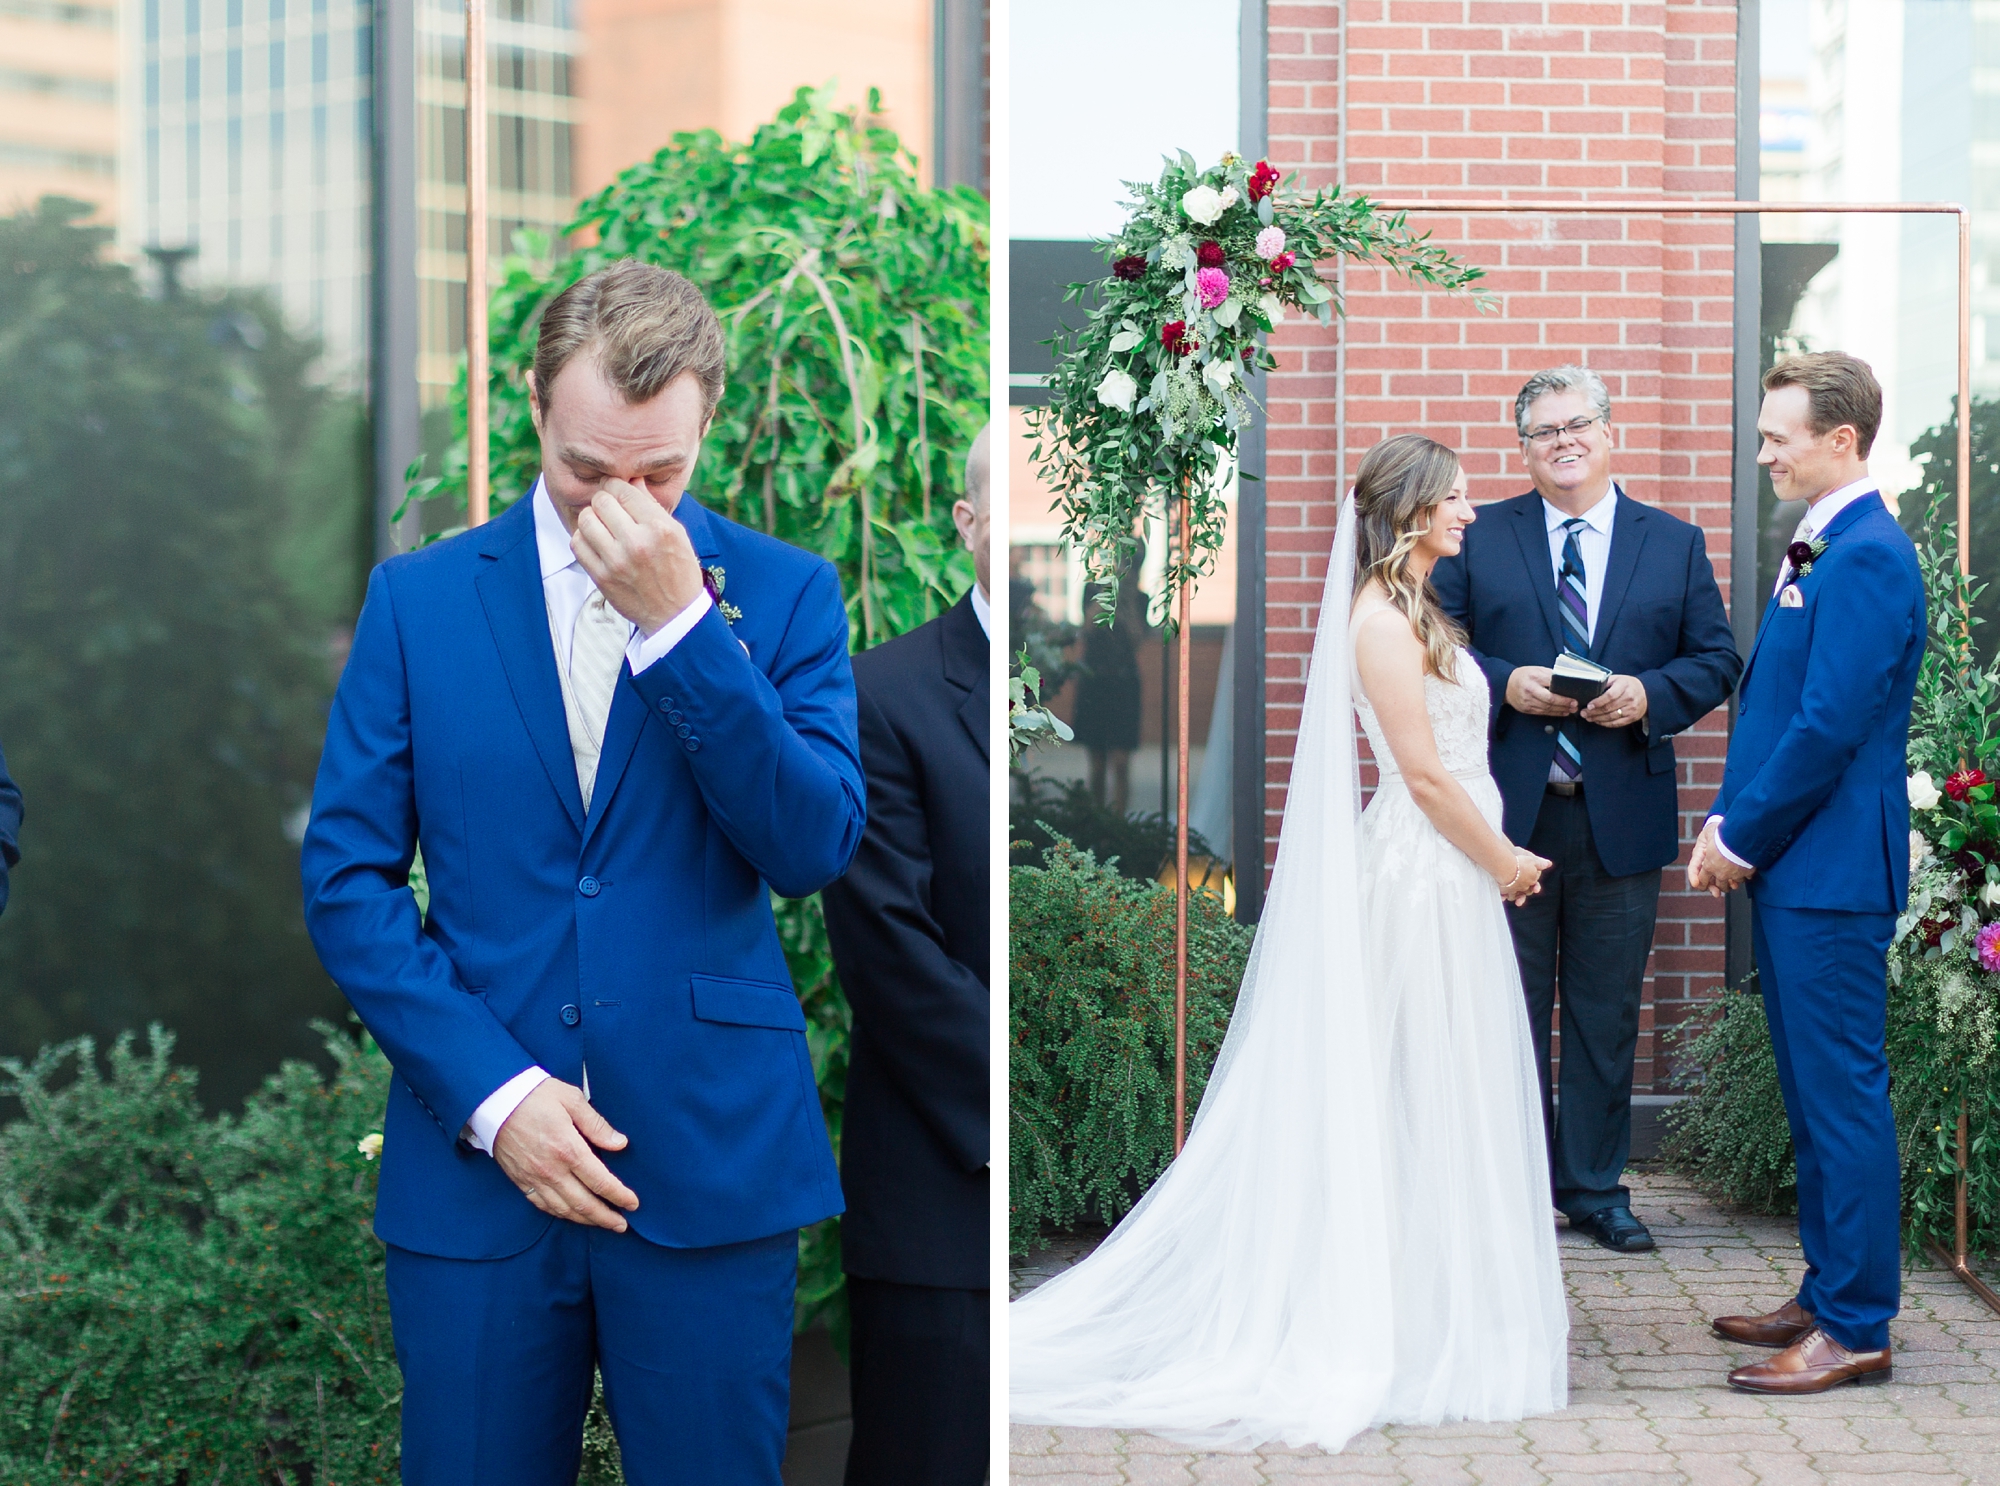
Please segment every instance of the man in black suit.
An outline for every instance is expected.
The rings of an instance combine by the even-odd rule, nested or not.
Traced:
[[[988,1466],[989,1310],[989,613],[988,427],[974,442],[954,522],[975,558],[976,586],[945,615],[853,659],[869,805],[867,829],[850,871],[823,893],[830,945],[854,1015],[842,1140],[842,1250],[850,1300],[853,1432],[846,1486],[978,1486]]]
[[[1662,869],[1680,855],[1678,780],[1672,739],[1727,700],[1743,670],[1700,529],[1630,497],[1611,480],[1611,400],[1601,379],[1579,366],[1537,372],[1515,399],[1515,422],[1534,491],[1484,508],[1458,556],[1438,563],[1432,578],[1443,607],[1463,625],[1493,691],[1492,771],[1503,796],[1505,835],[1556,864],[1525,906],[1508,909],[1537,1053],[1556,1204],[1575,1228],[1616,1252],[1641,1252],[1655,1246],[1620,1179],[1630,1149],[1632,1076],[1643,982],[1654,932]],[[1587,706],[1551,690],[1551,666],[1564,650],[1584,655],[1615,674]],[[1551,1099],[1550,1021],[1561,988],[1561,1100]]]
[[[4,912],[9,896],[9,873],[19,859],[18,834],[23,817],[22,796],[7,772],[4,755],[0,753],[0,912]]]

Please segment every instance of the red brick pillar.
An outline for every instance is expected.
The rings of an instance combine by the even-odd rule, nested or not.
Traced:
[[[1270,377],[1267,467],[1267,859],[1274,852],[1338,496],[1368,447],[1393,432],[1422,431],[1462,451],[1475,502],[1512,496],[1529,488],[1511,425],[1512,397],[1539,368],[1577,360],[1603,376],[1614,398],[1615,476],[1630,494],[1702,526],[1725,596],[1730,568],[1732,231],[1729,217],[1425,216],[1414,222],[1485,270],[1499,308],[1483,315],[1464,298],[1414,289],[1375,270],[1350,268],[1346,327],[1286,326],[1273,338],[1282,368]],[[1382,198],[1734,197],[1734,2],[1562,4],[1544,0],[1348,0],[1348,4],[1273,2],[1270,12],[1270,159],[1311,186],[1344,185]],[[1669,874],[1644,1004],[1636,1089],[1664,1091],[1667,1067],[1654,1059],[1652,1028],[1673,1023],[1723,982],[1724,942],[1721,904],[1675,889]],[[1727,732],[1720,711],[1677,739],[1685,844],[1718,785]]]

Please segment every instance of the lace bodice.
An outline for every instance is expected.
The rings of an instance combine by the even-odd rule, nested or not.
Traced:
[[[1447,769],[1458,776],[1481,775],[1488,771],[1488,726],[1490,695],[1486,676],[1462,646],[1456,652],[1457,684],[1426,674],[1424,683],[1427,712],[1441,760]],[[1374,710],[1364,694],[1357,674],[1353,691],[1354,705],[1384,779],[1396,775],[1394,761]]]

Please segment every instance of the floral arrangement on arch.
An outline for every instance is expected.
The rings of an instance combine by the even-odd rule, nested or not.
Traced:
[[[1091,302],[1086,325],[1057,335],[1047,405],[1029,411],[1035,461],[1060,497],[1065,541],[1084,557],[1090,580],[1100,584],[1101,621],[1110,623],[1121,571],[1142,520],[1185,491],[1191,504],[1187,541],[1169,557],[1160,600],[1170,612],[1179,589],[1207,573],[1223,541],[1222,471],[1257,403],[1251,380],[1279,363],[1258,339],[1296,310],[1329,325],[1341,308],[1336,287],[1319,273],[1319,265],[1340,255],[1381,265],[1412,280],[1457,292],[1483,276],[1360,195],[1298,190],[1266,161],[1248,162],[1232,153],[1205,171],[1184,151],[1168,159],[1157,182],[1129,183],[1131,215],[1116,236],[1100,244],[1111,273],[1096,283],[1069,286],[1068,302]]]
[[[1981,666],[1969,617],[1981,588],[1956,570],[1956,535],[1946,521],[1942,496],[1933,505],[1926,526],[1933,536],[1918,552],[1924,572],[1930,637],[1913,709],[1910,743],[1910,889],[1907,907],[1898,920],[1890,957],[1891,983],[1916,995],[1930,1021],[1937,1051],[1960,1066],[1984,1066],[2000,1046],[2000,804],[1993,775],[2000,775],[2000,658]]]

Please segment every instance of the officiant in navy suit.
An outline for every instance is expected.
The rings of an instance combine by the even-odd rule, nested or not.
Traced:
[[[805,1033],[769,897],[814,893],[847,868],[865,823],[846,612],[830,563],[704,508],[687,489],[724,383],[726,344],[718,317],[684,277],[626,261],[579,279],[543,310],[530,386],[543,470],[533,489],[493,522],[377,566],[335,698],[302,854],[306,920],[320,958],[393,1064],[375,1215],[403,1384],[401,1479],[410,1486],[552,1486],[575,1481],[594,1372],[601,1374],[626,1478],[637,1486],[778,1486],[786,1432],[798,1230],[843,1207]],[[428,912],[420,913],[407,878],[419,847],[429,882]]]
[[[1908,736],[1913,697],[1926,644],[1926,600],[1915,548],[1882,499],[1866,463],[1882,417],[1882,390],[1865,361],[1825,351],[1782,360],[1763,379],[1759,456],[1779,499],[1809,502],[1766,605],[1747,669],[1721,787],[1689,865],[1689,885],[1723,893],[1747,882],[1760,987],[1797,1162],[1798,1226],[1806,1267],[1797,1295],[1771,1314],[1718,1317],[1713,1329],[1737,1342],[1783,1349],[1767,1361],[1737,1368],[1727,1380],[1739,1390],[1804,1395],[1848,1383],[1887,1383],[1893,1375],[1888,1324],[1900,1307],[1900,1165],[1885,1049],[1888,950],[1909,892]]]
[[[954,519],[975,563],[976,583],[947,613],[853,660],[870,817],[852,868],[822,894],[830,946],[854,1016],[840,1154],[847,1209],[840,1228],[851,1315],[852,1436],[845,1486],[979,1486],[989,1467],[990,1133],[989,1129],[990,711],[989,428],[974,441]]]
[[[1618,1252],[1644,1252],[1654,1245],[1620,1178],[1630,1149],[1632,1077],[1642,994],[1663,870],[1680,856],[1678,781],[1673,738],[1726,701],[1743,669],[1700,529],[1626,494],[1612,479],[1611,397],[1599,376],[1568,364],[1531,376],[1515,399],[1515,425],[1534,491],[1484,507],[1459,556],[1439,562],[1432,579],[1443,606],[1465,629],[1494,696],[1490,765],[1504,802],[1504,834],[1554,863],[1536,897],[1508,911],[1534,1039],[1550,1145],[1553,1198],[1573,1228]],[[1551,689],[1553,664],[1564,651],[1585,657],[1613,673],[1603,692],[1584,705]],[[1561,1010],[1560,1088],[1551,1089],[1551,1022],[1559,990]]]

